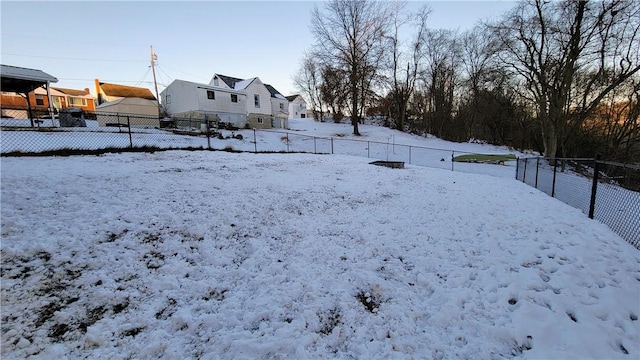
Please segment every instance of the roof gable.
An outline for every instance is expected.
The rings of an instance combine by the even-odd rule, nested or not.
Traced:
[[[200,83],[185,80],[175,79],[169,86],[173,85],[175,83],[179,83],[188,84],[193,86],[197,88],[212,90],[219,91],[236,94],[239,95],[246,95],[244,92],[233,89],[225,88],[223,87],[210,84]],[[165,92],[164,90],[163,93]]]
[[[268,84],[264,84],[271,94],[271,97],[276,98],[283,100],[287,99],[276,89],[272,86]]]
[[[89,91],[84,90],[68,89],[64,88],[52,87],[52,89],[53,89],[67,95],[74,96],[83,96],[90,95]]]
[[[235,88],[236,83],[244,81],[243,79],[228,76],[219,74],[215,74],[214,77],[216,76],[221,80],[229,87],[232,89],[236,89]]]
[[[105,95],[110,96],[128,98],[141,98],[151,100],[157,100],[155,96],[154,96],[149,89],[122,85],[112,84],[100,82],[100,87]]]
[[[259,78],[255,77],[254,78],[243,80],[235,83],[235,89],[238,90],[244,90],[248,88],[254,81],[258,79]]]

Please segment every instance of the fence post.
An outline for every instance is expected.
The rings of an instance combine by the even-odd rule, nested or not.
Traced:
[[[594,169],[593,167],[594,172],[593,179],[591,195],[589,213],[589,218],[594,219],[595,205],[596,196],[599,173],[599,166],[598,164],[600,159],[600,155],[598,153],[594,159]]]
[[[452,151],[451,160],[451,170],[454,171],[454,157],[455,151]]]
[[[370,158],[370,141],[367,141],[367,157]]]
[[[528,158],[524,158],[524,164],[523,175],[522,182],[525,183],[526,183],[526,176],[527,170]]]
[[[254,153],[257,153],[257,145],[256,130],[257,129],[253,128],[254,138]]]
[[[555,197],[555,187],[556,183],[557,165],[557,159],[553,158],[554,163],[554,167],[552,185],[552,191],[551,196],[554,197]]]
[[[314,154],[317,154],[316,139],[315,135],[313,138],[314,144]]]
[[[210,137],[210,131],[209,122],[208,118],[205,117],[205,124],[206,122],[205,128],[207,140],[208,146],[208,150],[212,150],[211,146]]]
[[[409,146],[409,164],[411,164],[411,156],[412,146]]]
[[[536,170],[535,185],[536,190],[538,187],[538,182],[539,168],[540,158],[539,156],[536,160]]]
[[[287,152],[291,151],[290,150],[289,145],[289,134],[287,131],[286,136]]]
[[[331,153],[333,156],[334,150],[333,137],[331,137]]]
[[[127,121],[128,131],[130,143],[130,148],[133,148],[132,136],[131,132],[130,119],[128,115],[127,116]]]
[[[518,180],[519,170],[520,163],[520,159],[518,156],[516,159],[516,170],[515,175],[516,173],[515,177],[517,181]]]

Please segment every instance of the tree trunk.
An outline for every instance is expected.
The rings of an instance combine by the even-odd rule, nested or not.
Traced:
[[[360,136],[358,128],[359,116],[358,105],[359,101],[358,96],[358,82],[357,69],[354,65],[352,68],[351,85],[351,122],[353,126],[353,135]]]
[[[557,132],[555,124],[551,121],[547,121],[546,125],[543,128],[543,136],[544,156],[549,157],[547,158],[555,159],[557,154],[558,143],[558,139]]]

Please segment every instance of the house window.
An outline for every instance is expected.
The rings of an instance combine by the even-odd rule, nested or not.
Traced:
[[[70,105],[75,106],[87,106],[86,99],[82,98],[78,98],[70,97],[69,100]]]
[[[263,124],[264,122],[262,118],[260,117],[257,118],[257,123],[259,124]]]
[[[284,104],[282,103],[279,104],[280,110],[283,110],[284,108]]]
[[[236,94],[231,94],[231,102],[236,103],[238,102],[238,98]]]
[[[171,97],[170,95],[166,95],[165,98],[165,103],[166,105],[171,104]]]
[[[52,96],[52,100],[55,108],[59,109],[62,108],[61,102],[61,98],[57,96]]]
[[[214,86],[219,86],[219,81],[217,77],[215,77],[214,80]]]
[[[254,103],[256,108],[259,108],[260,106],[260,101],[259,96],[258,94],[254,94]]]
[[[210,99],[215,100],[215,92],[210,90],[207,90],[207,98]]]
[[[35,95],[36,101],[36,105],[44,105],[44,99],[43,95],[39,95],[37,94]]]

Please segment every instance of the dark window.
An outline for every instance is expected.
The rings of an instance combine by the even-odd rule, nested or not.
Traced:
[[[259,96],[260,95],[256,94],[254,96],[254,103],[256,108],[259,108],[260,106],[260,101]]]
[[[207,90],[207,98],[210,99],[215,99],[215,92],[210,90]]]
[[[231,94],[231,102],[236,103],[238,102],[238,98],[236,94]]]
[[[35,95],[36,99],[36,105],[44,105],[44,99],[43,95],[39,95],[37,94]]]
[[[260,118],[257,118],[257,123],[259,124],[263,124],[264,123],[262,118],[258,117]]]

